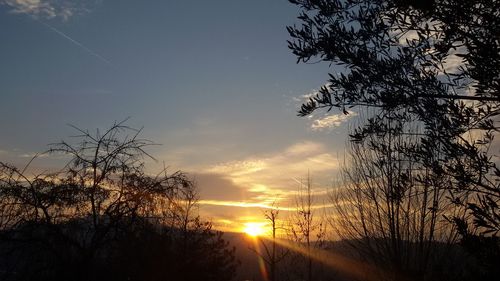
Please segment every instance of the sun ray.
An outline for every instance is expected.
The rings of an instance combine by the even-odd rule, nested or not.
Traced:
[[[326,266],[340,271],[349,276],[351,276],[357,279],[362,279],[370,281],[377,280],[377,273],[381,270],[376,270],[373,266],[333,252],[320,249],[307,249],[290,241],[282,239],[274,239],[276,244],[289,249],[293,251],[304,255],[310,257]],[[261,238],[272,243],[273,238],[262,236]]]

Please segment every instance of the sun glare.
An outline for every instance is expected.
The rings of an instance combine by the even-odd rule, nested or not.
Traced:
[[[248,235],[254,237],[260,236],[264,234],[265,232],[265,223],[250,222],[245,224],[245,228],[242,230]]]

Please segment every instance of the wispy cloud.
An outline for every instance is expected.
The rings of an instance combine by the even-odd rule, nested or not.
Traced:
[[[293,156],[297,156],[310,154],[314,154],[323,152],[325,148],[323,144],[316,142],[309,141],[306,141],[302,142],[296,143],[290,146],[285,149],[285,153]]]
[[[36,158],[47,157],[47,154],[31,153],[25,153],[18,155],[18,157],[23,158]]]
[[[250,208],[271,209],[276,209],[288,211],[292,210],[291,208],[283,207],[278,207],[271,205],[273,204],[257,203],[251,202],[237,201],[233,201],[211,200],[200,200],[197,204],[206,205],[224,206],[233,207]]]
[[[320,131],[331,130],[342,125],[342,124],[352,117],[357,116],[357,112],[349,111],[348,114],[341,113],[328,115],[322,118],[316,119],[312,121],[311,125],[311,129],[315,131]]]
[[[342,123],[346,122],[348,119],[357,115],[354,111],[349,111],[347,115],[340,112],[337,114],[330,114],[319,117],[313,114],[308,115],[307,117],[309,120],[311,129],[314,131],[330,131],[335,128],[339,127]],[[328,87],[332,84],[328,82],[320,87],[319,89],[313,89],[307,93],[297,97],[293,97],[292,99],[296,107],[299,107],[303,104],[308,102],[312,98],[320,94],[320,89],[324,87]]]
[[[311,98],[318,95],[319,93],[319,89],[323,88],[324,87],[328,87],[332,84],[329,82],[328,82],[317,89],[312,89],[310,92],[303,94],[298,97],[293,97],[292,99],[300,105],[305,102],[306,102]]]
[[[54,18],[60,18],[65,21],[74,15],[88,12],[91,4],[100,2],[96,0],[91,1],[89,0],[74,1],[76,0],[0,0],[0,5],[5,5],[10,7],[10,12],[18,14],[25,14],[30,16],[38,22],[84,51],[100,60],[108,65],[112,65],[110,61],[72,37],[58,29],[43,21]]]
[[[41,19],[45,19],[60,18],[64,20],[67,20],[74,15],[83,13],[89,11],[89,7],[93,4],[97,3],[99,1],[79,0],[81,1],[71,0],[0,0],[0,4],[9,6],[12,13],[23,14],[29,15]]]
[[[334,173],[339,168],[339,163],[338,158],[332,155],[323,144],[310,141],[304,141],[292,145],[281,151],[267,155],[222,163],[208,167],[204,172],[216,174],[229,179],[239,186],[247,191],[245,202],[252,202],[260,204],[269,205],[276,201],[288,204],[295,194],[298,185],[297,178],[305,177],[309,171],[315,180],[316,187],[327,185]]]
[[[44,21],[55,18],[59,18],[65,21],[74,15],[83,13],[89,11],[91,5],[99,2],[99,0],[83,0],[79,1],[73,0],[0,0],[0,5],[4,5],[10,7],[10,13],[30,15],[34,20],[57,34],[74,45],[103,62],[109,65],[112,65],[110,61],[104,57],[77,40]]]
[[[225,163],[217,164],[212,167],[208,169],[208,172],[213,173],[226,174],[230,174],[234,177],[242,176],[254,173],[265,169],[267,165],[265,160],[244,160],[242,161],[234,161]]]
[[[197,203],[201,205],[227,206],[228,207],[252,208],[267,209],[273,209],[283,211],[297,211],[297,207],[290,207],[273,205],[273,204],[258,203],[239,201],[233,201],[211,200],[200,200]],[[323,203],[321,204],[316,204],[312,206],[311,205],[311,209],[320,209],[334,207],[333,203]]]

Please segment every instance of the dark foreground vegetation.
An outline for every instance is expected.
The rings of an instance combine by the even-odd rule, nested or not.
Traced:
[[[291,38],[289,46],[299,62],[326,63],[337,67],[318,92],[302,105],[298,115],[304,116],[324,110],[338,109],[345,114],[359,113],[359,126],[350,133],[350,156],[342,173],[341,187],[331,195],[335,207],[330,224],[338,237],[346,241],[362,260],[376,269],[370,277],[382,280],[493,280],[499,279],[500,249],[500,170],[498,166],[499,144],[496,140],[500,110],[500,2],[496,0],[289,0],[300,8],[300,24],[287,27]],[[443,268],[459,244],[460,262],[449,268]]]
[[[79,135],[75,144],[64,142],[53,145],[48,153],[69,157],[69,163],[59,172],[51,174],[44,173],[29,177],[26,171],[0,162],[0,280],[217,280],[232,280],[237,264],[234,251],[222,237],[222,233],[212,230],[210,223],[202,222],[194,211],[197,198],[195,185],[185,174],[178,172],[168,174],[166,169],[155,176],[144,173],[144,158],[149,156],[143,149],[153,143],[139,138],[139,132],[126,126],[122,123],[117,123],[107,131],[92,133],[78,129]]]
[[[338,67],[317,93],[302,105],[298,115],[305,116],[317,111],[337,109],[344,114],[358,113],[361,122],[350,134],[349,155],[340,177],[339,186],[331,194],[332,208],[324,217],[314,213],[310,178],[297,197],[297,211],[286,226],[278,225],[279,209],[266,211],[265,216],[272,226],[272,235],[254,245],[252,254],[261,259],[260,269],[266,268],[268,280],[371,280],[375,281],[496,280],[500,279],[500,170],[498,163],[500,145],[496,140],[500,110],[500,4],[498,0],[289,0],[301,9],[300,24],[288,27],[291,38],[289,46],[299,62],[325,62]],[[151,142],[139,138],[139,133],[119,122],[107,131],[94,134],[81,130],[77,143],[57,143],[47,153],[69,157],[69,163],[58,173],[30,176],[22,169],[0,163],[0,280],[232,280],[237,266],[234,249],[215,231],[195,214],[196,192],[194,183],[183,173],[163,171],[155,176],[144,173],[144,157],[150,157],[144,150]],[[275,231],[284,227],[288,230],[288,241],[279,240]],[[338,243],[327,242],[328,237],[340,239]],[[253,274],[251,279],[262,280],[261,274]]]

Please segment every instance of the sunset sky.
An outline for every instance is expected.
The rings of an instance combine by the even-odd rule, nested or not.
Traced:
[[[75,132],[67,124],[89,129],[109,127],[112,123],[130,117],[129,126],[144,127],[143,136],[161,144],[148,150],[159,160],[147,162],[151,172],[159,171],[165,162],[171,171],[182,170],[190,173],[196,180],[200,189],[200,214],[224,230],[241,230],[245,223],[264,220],[261,212],[275,203],[285,212],[293,207],[292,200],[301,180],[311,174],[318,209],[326,203],[326,188],[336,181],[338,167],[342,163],[348,125],[354,115],[345,116],[334,110],[327,114],[321,112],[309,118],[296,117],[296,111],[302,100],[326,82],[329,73],[337,71],[327,64],[296,64],[296,58],[287,47],[288,34],[285,27],[297,22],[298,8],[285,0],[151,1],[125,0],[0,0],[0,161],[23,165],[37,152],[46,150],[48,144],[65,139]],[[62,159],[42,157],[32,165],[39,169],[51,169],[63,166]]]

